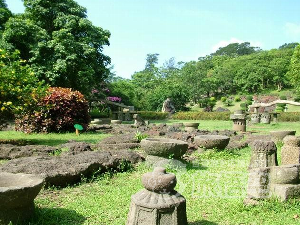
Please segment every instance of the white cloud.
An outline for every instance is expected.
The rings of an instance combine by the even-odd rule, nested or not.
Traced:
[[[235,38],[231,38],[230,40],[223,40],[219,42],[212,47],[212,51],[213,53],[217,51],[220,47],[224,47],[232,43],[241,43],[246,42],[246,41]],[[254,47],[262,47],[263,44],[261,42],[257,41],[247,41],[251,43],[249,44]]]
[[[286,23],[285,26],[285,31],[287,34],[289,36],[293,38],[298,39],[300,38],[300,24],[288,23]]]

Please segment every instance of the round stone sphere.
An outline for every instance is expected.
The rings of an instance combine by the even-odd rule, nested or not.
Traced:
[[[228,144],[230,139],[228,136],[222,135],[199,135],[194,137],[194,143],[200,147],[206,148],[207,149],[211,149],[215,148],[221,150],[223,150]]]
[[[186,142],[174,139],[164,138],[146,138],[141,141],[141,146],[148,155],[152,155],[157,156],[168,158],[173,158],[178,159],[185,154],[188,148],[188,143]]]

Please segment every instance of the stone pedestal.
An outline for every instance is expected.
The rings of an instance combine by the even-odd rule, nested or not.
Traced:
[[[35,175],[18,173],[19,174],[15,174],[3,172],[0,175],[0,225],[7,225],[10,221],[14,224],[24,223],[28,220],[33,216],[35,211],[34,200],[37,195],[40,191],[43,185],[43,179]]]
[[[254,124],[260,123],[260,115],[257,113],[253,113],[255,114],[251,114],[251,123]]]
[[[284,144],[281,149],[281,160],[282,165],[295,164],[299,164],[300,162],[300,137],[298,136],[286,136],[283,140]]]
[[[251,148],[252,146],[252,154],[250,162],[249,169],[257,168],[261,168],[273,166],[278,166],[277,155],[277,148],[274,142],[270,141],[257,140],[252,143]]]
[[[261,113],[260,122],[263,124],[270,124],[271,120],[271,115],[268,113],[263,113],[262,115]]]
[[[156,167],[153,172],[144,174],[142,178],[142,182],[145,189],[132,196],[131,201],[130,210],[128,215],[128,219],[126,225],[187,225],[186,206],[186,201],[184,197],[174,190],[174,188],[176,185],[176,178],[174,174],[168,174],[164,168],[160,167]]]
[[[297,165],[292,165],[276,166],[261,168],[255,168],[250,170],[249,173],[247,192],[247,199],[258,199],[256,200],[263,199],[272,197],[278,197],[283,201],[292,198],[300,198],[300,179],[299,181],[300,164],[295,164]],[[249,202],[248,200],[244,202]]]
[[[246,114],[242,114],[243,112],[239,110],[240,111],[235,112],[235,113],[230,115],[230,118],[233,122],[233,130],[235,131],[246,132]]]

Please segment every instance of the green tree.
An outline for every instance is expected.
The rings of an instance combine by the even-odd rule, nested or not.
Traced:
[[[85,94],[88,94],[94,86],[101,83],[109,74],[107,67],[110,62],[110,58],[103,54],[103,46],[109,45],[110,32],[95,26],[87,19],[86,8],[79,6],[74,0],[24,0],[25,9],[25,13],[9,19],[7,23],[3,36],[4,40],[14,48],[20,50],[22,57],[28,61],[40,80],[44,80],[49,84],[53,86],[69,87],[80,91]]]
[[[250,42],[244,42],[242,43],[232,43],[224,47],[221,47],[214,53],[211,55],[222,55],[235,56],[248,55],[260,50],[260,48],[258,47],[254,47],[250,46]]]
[[[7,6],[5,2],[5,0],[0,0],[0,33],[1,35],[4,29],[4,26],[7,21],[12,15],[11,11],[7,8]]]
[[[147,54],[146,58],[145,71],[151,71],[155,70],[155,68],[158,62],[158,58],[159,54],[157,53],[153,53],[155,54]]]
[[[300,92],[300,45],[298,45],[295,49],[293,55],[291,59],[290,69],[287,74],[287,76],[290,80],[291,83],[299,94]]]
[[[279,49],[283,49],[290,48],[294,49],[300,44],[296,42],[292,42],[294,43],[286,43],[280,46]]]
[[[24,60],[20,59],[18,50],[11,54],[0,48],[0,118],[8,118],[15,114],[26,111],[36,107],[36,101],[44,94],[47,87],[43,83],[38,81],[38,79],[28,65],[26,65]]]

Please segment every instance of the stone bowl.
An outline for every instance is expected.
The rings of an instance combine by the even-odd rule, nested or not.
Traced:
[[[121,124],[122,122],[122,120],[111,120],[111,124]]]
[[[177,159],[184,155],[188,148],[188,143],[186,142],[174,139],[164,138],[146,138],[141,141],[141,146],[148,155],[160,156],[161,157],[167,158],[171,157]]]
[[[295,135],[296,133],[296,131],[294,130],[281,130],[277,131],[270,131],[270,136],[271,134],[272,139],[274,139],[274,141],[282,141],[286,136],[291,135]]]
[[[92,124],[100,125],[104,123],[103,122],[101,119],[96,118],[92,120],[91,123]]]
[[[211,149],[215,148],[221,150],[225,149],[225,148],[228,144],[230,139],[228,136],[222,135],[199,135],[194,137],[194,143],[200,147],[206,148],[207,149]]]
[[[40,191],[43,185],[44,181],[43,179],[35,175],[18,173],[17,174],[2,172],[0,174],[0,225],[7,224],[11,221],[14,223],[22,222],[28,220],[34,213],[34,200],[37,195]]]
[[[189,132],[194,131],[198,129],[199,123],[191,122],[186,122],[188,123],[184,123],[184,130]]]

